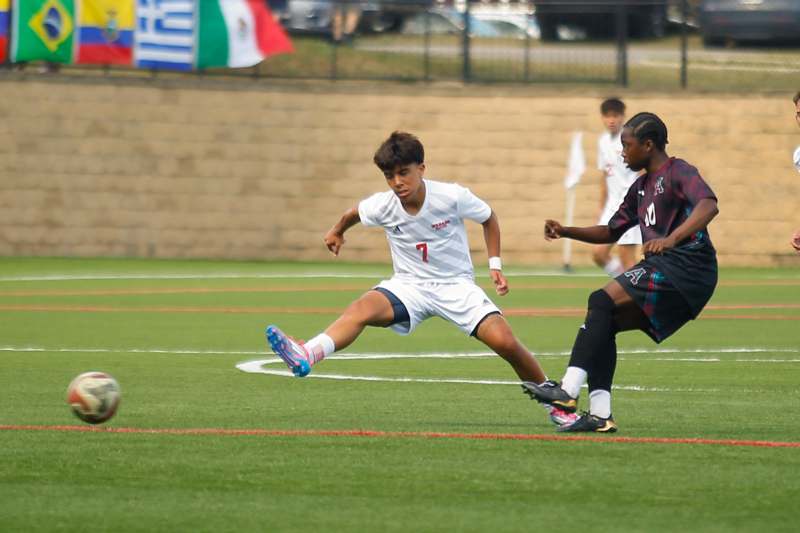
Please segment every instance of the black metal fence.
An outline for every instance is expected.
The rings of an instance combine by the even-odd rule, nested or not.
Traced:
[[[605,84],[656,90],[691,88],[700,90],[743,91],[795,90],[800,72],[800,55],[792,42],[742,47],[740,42],[711,33],[711,23],[732,19],[714,19],[714,12],[701,11],[696,0],[288,0],[268,0],[293,40],[295,52],[271,57],[255,67],[235,70],[221,69],[201,71],[189,75],[297,79],[437,81],[460,81],[470,83],[548,83]],[[61,66],[59,71],[92,75],[169,77],[188,75],[160,71],[141,71],[112,67]],[[34,72],[56,70],[54,66],[28,65]],[[800,37],[800,2],[798,2],[797,33]]]
[[[295,55],[272,58],[256,69],[259,76],[288,78],[381,79],[420,81],[456,80],[465,82],[578,83],[628,84],[628,47],[634,37],[663,38],[666,33],[669,2],[665,0],[557,0],[487,1],[470,0],[441,2],[426,0],[364,2],[360,0],[289,0],[283,19],[285,27],[292,33],[297,50]],[[360,18],[353,32],[342,31],[337,20],[356,10]],[[650,13],[658,14],[655,30],[640,31]],[[689,0],[673,0],[681,5]]]

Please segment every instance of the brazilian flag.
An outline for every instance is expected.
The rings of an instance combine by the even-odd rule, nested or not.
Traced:
[[[12,11],[12,28],[11,61],[16,62],[39,60],[64,63],[72,63],[75,22],[75,0],[15,0]]]

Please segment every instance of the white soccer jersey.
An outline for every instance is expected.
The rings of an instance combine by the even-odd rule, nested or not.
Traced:
[[[795,167],[798,172],[800,172],[800,146],[798,146],[795,151],[793,155],[793,162]]]
[[[614,213],[622,202],[629,188],[638,177],[638,173],[630,170],[624,162],[622,155],[621,134],[613,136],[607,130],[598,138],[598,148],[597,163],[598,169],[605,173],[608,193],[607,194],[605,212]],[[604,224],[608,220],[600,222]]]
[[[384,228],[391,252],[395,278],[405,281],[434,280],[441,282],[459,279],[474,279],[473,269],[464,222],[466,218],[483,224],[491,215],[491,208],[468,189],[456,184],[438,182],[424,179],[426,193],[422,209],[414,216],[405,211],[398,197],[391,190],[375,194],[360,202],[358,207],[360,220],[365,226],[380,226]]]

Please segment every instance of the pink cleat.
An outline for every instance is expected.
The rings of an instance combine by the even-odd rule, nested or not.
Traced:
[[[543,404],[543,407],[548,411],[550,420],[559,427],[575,423],[580,416],[576,413],[572,413],[551,405]]]
[[[303,377],[309,374],[311,370],[311,365],[309,355],[303,344],[298,342],[286,335],[276,325],[271,325],[266,328],[266,337],[273,351],[284,361],[296,377]]]

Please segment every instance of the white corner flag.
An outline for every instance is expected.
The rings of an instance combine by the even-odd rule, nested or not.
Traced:
[[[566,189],[566,209],[564,226],[572,226],[575,200],[575,189],[586,169],[586,164],[582,140],[582,132],[578,131],[573,133],[564,185]],[[571,271],[571,239],[563,239],[563,262],[564,270],[568,272]]]
[[[575,187],[579,182],[586,169],[586,165],[582,141],[582,132],[578,131],[573,134],[570,150],[567,172],[565,179],[565,188],[569,190]]]

